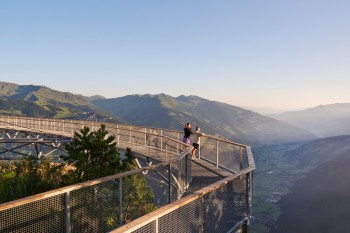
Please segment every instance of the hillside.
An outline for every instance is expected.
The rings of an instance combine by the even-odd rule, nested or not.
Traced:
[[[103,99],[92,101],[97,107],[113,114],[119,118],[131,124],[142,125],[179,130],[182,130],[184,123],[189,122],[194,126],[197,125],[201,126],[203,132],[220,136],[239,142],[254,144],[266,144],[287,142],[294,141],[310,140],[316,138],[310,133],[293,126],[287,123],[276,120],[245,109],[214,101],[210,101],[196,96],[180,96],[175,98],[164,94],[158,95],[132,95],[119,98],[109,99]]]
[[[348,182],[350,178],[350,136],[344,136],[318,140],[308,145],[305,145],[294,152],[295,158],[300,161],[301,166],[313,166],[317,165],[317,167],[306,174],[304,178],[296,182],[289,194],[282,198],[279,204],[282,209],[282,214],[275,227],[271,232],[282,232],[286,233],[299,232],[318,232],[322,233],[331,232],[348,232],[348,220],[350,217],[350,202],[348,197],[350,196],[350,182]],[[319,160],[315,165],[315,159]]]
[[[300,128],[307,130],[316,135],[320,137],[328,137],[342,135],[350,135],[350,103],[337,103],[339,104],[322,105],[312,108],[299,111],[286,112],[281,114],[269,115],[279,120],[286,121]]]
[[[104,112],[95,107],[89,100],[102,99],[104,98],[99,96],[89,97],[85,97],[81,95],[75,95],[71,93],[56,91],[44,86],[26,85],[21,85],[10,83],[0,82],[0,93],[1,101],[0,99],[1,109],[0,107],[1,114],[7,114],[23,116],[48,117],[94,120],[116,120],[111,115]]]
[[[350,160],[350,136],[338,136],[336,137],[318,139],[313,141],[298,143],[271,145],[252,148],[256,166],[254,173],[254,195],[253,199],[254,219],[252,223],[252,233],[268,232],[279,220],[284,222],[289,218],[289,214],[291,210],[295,211],[294,207],[297,203],[292,203],[284,204],[288,193],[298,196],[299,195],[303,196],[308,189],[305,187],[297,187],[304,177],[308,177],[312,173],[320,167],[333,161],[337,161],[342,155],[348,154]],[[315,172],[318,176],[313,182],[307,185],[316,187],[323,180],[325,173],[321,172]],[[327,183],[322,187],[325,189],[340,182],[335,180],[331,183]],[[320,190],[319,193],[313,193],[314,199],[321,198],[324,191]],[[302,205],[297,205],[300,211],[305,207]],[[284,228],[274,232],[287,232]],[[287,219],[280,218],[281,214]],[[294,228],[294,231],[289,232],[300,232]],[[291,214],[297,216],[298,212]],[[338,179],[343,176],[339,174]],[[288,228],[288,224],[283,226]],[[332,233],[337,231],[328,231]],[[308,231],[311,232],[319,232],[317,231]],[[305,220],[307,215],[304,215]],[[296,221],[293,221],[294,226]],[[313,212],[310,216],[315,214]]]

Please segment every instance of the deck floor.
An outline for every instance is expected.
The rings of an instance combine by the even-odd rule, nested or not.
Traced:
[[[193,160],[191,161],[192,165],[192,169],[191,173],[192,177],[192,182],[189,186],[189,188],[185,195],[187,195],[216,182],[223,179],[228,176],[233,174],[228,172],[217,167],[216,166],[201,159],[196,159],[198,160]]]

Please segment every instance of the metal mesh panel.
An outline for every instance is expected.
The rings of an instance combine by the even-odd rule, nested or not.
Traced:
[[[177,172],[178,170],[177,177],[180,188],[179,186],[179,192],[180,192],[178,197],[182,196],[182,195],[186,190],[187,189],[190,182],[191,176],[191,170],[189,165],[190,163],[190,159],[189,161],[190,155],[186,155],[180,160],[179,160],[175,166],[177,167]]]
[[[168,130],[163,129],[162,131],[162,135],[165,136],[172,138],[176,140],[180,140],[181,142],[180,133],[178,131],[174,131]]]
[[[217,157],[216,158],[217,152],[217,141],[210,138],[205,137],[201,137],[201,142],[200,146],[199,151],[201,158],[207,159],[207,160],[215,162]]]
[[[200,154],[201,158],[205,159],[221,166],[236,172],[248,166],[246,151],[243,147],[210,138],[202,137],[201,142],[200,150]]]
[[[243,148],[242,153],[243,160],[242,161],[242,168],[244,169],[248,167],[249,167],[248,157],[247,153],[247,149],[245,148]]]
[[[178,157],[181,152],[180,152],[182,148],[181,149],[181,144],[180,144],[176,141],[168,139],[165,139],[163,144],[166,144],[162,146],[165,147],[166,151],[166,161],[172,160],[178,158]]]
[[[154,170],[150,170],[145,176],[147,180],[147,184],[152,188],[154,196],[154,204],[159,207],[163,206],[169,203],[169,195],[168,168],[166,167],[162,167]]]
[[[220,142],[218,143],[219,147],[219,159],[218,163],[222,166],[234,171],[239,171],[241,166],[240,152],[240,147],[230,144],[224,142]]]
[[[64,195],[59,195],[44,199],[27,204],[5,210],[0,213],[0,232],[14,232],[18,233],[37,232],[65,232],[65,220],[66,222],[65,213]]]
[[[218,189],[208,194],[203,197],[203,203],[204,221],[203,226],[204,232],[227,232],[231,230],[235,225],[246,217],[249,209],[246,200],[247,195],[246,190],[246,186],[245,179],[243,178],[241,179],[237,179]]]
[[[116,228],[118,226],[119,218],[118,219],[119,210],[118,199],[119,201],[118,182],[114,180],[89,187],[84,188],[71,192],[71,220],[72,226],[71,228],[72,232],[105,232],[112,229]]]
[[[186,205],[185,205],[174,211],[159,218],[159,232],[165,233],[184,232],[199,232],[200,222],[201,222],[200,213],[200,200],[198,199]],[[206,232],[214,232],[212,231],[203,231]]]
[[[122,218],[123,224],[130,222],[140,217],[157,209],[157,207],[154,203],[154,193],[151,188],[147,183],[146,178],[141,174],[135,174],[127,177],[123,177],[122,182],[122,213]]]
[[[156,221],[154,221],[150,223],[132,232],[133,233],[156,233]]]
[[[177,169],[176,165],[172,165],[171,168],[171,175],[170,182],[171,180],[170,191],[170,202],[173,202],[179,199],[180,197],[180,191],[179,186],[180,186],[178,174],[178,167]]]

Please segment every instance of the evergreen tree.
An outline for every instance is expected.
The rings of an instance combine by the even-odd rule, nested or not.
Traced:
[[[109,135],[104,125],[102,124],[100,129],[96,131],[91,131],[87,126],[75,133],[72,143],[65,145],[69,156],[64,159],[70,164],[76,168],[70,172],[73,176],[73,180],[76,182],[82,182],[114,174],[120,171],[120,159],[115,140],[115,136]]]

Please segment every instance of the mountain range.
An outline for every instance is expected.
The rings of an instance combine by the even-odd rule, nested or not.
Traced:
[[[34,117],[44,117],[67,118],[74,119],[97,120],[106,120],[115,121],[116,119],[110,114],[106,113],[99,109],[90,102],[93,100],[105,98],[101,96],[86,97],[81,95],[77,95],[67,92],[56,91],[44,86],[26,85],[20,85],[12,83],[0,82],[0,114],[20,115]]]
[[[288,122],[297,127],[307,130],[315,135],[319,137],[328,137],[342,135],[350,135],[350,103],[335,103],[337,104],[324,105],[320,105],[313,108],[297,111],[292,111],[279,114],[267,115],[276,119]]]
[[[255,144],[263,144],[280,143],[292,141],[309,140],[316,138],[311,133],[293,126],[288,123],[279,121],[245,109],[215,101],[210,101],[197,96],[185,96],[173,97],[163,94],[157,95],[131,95],[123,97],[110,99],[103,99],[92,101],[97,107],[105,111],[113,114],[122,120],[132,124],[181,130],[186,122],[192,123],[193,128],[196,124],[201,127],[202,131],[212,135],[221,136],[237,142]]]
[[[215,101],[210,101],[197,96],[186,96],[172,97],[166,94],[152,95],[132,95],[111,99],[107,99],[101,96],[97,96],[87,97],[66,92],[56,91],[44,86],[26,85],[21,85],[10,83],[0,82],[0,108],[1,114],[23,115],[27,116],[78,119],[104,121],[111,121],[146,126],[172,129],[182,131],[183,127],[186,122],[190,122],[192,126],[199,125],[205,133],[227,138],[241,143],[257,145],[264,144],[274,144],[295,141],[302,141],[316,139],[314,135],[306,130],[296,127],[288,123],[265,116],[249,110]]]

